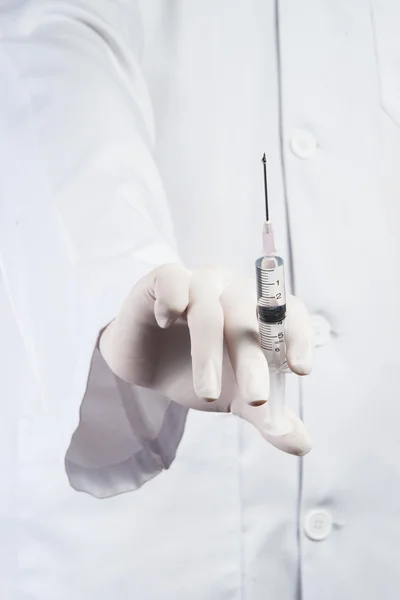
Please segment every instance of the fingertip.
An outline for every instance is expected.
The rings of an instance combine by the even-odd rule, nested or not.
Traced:
[[[267,403],[270,396],[270,377],[268,365],[265,357],[260,348],[254,345],[252,341],[240,344],[236,339],[236,348],[240,348],[241,351],[236,358],[235,371],[236,378],[243,401],[247,405],[251,407],[258,407]],[[235,349],[231,347],[231,352],[234,356]]]
[[[306,348],[302,347],[297,347],[295,346],[287,350],[287,360],[289,368],[296,374],[300,376],[304,376],[309,375],[312,371],[314,354],[313,349],[309,343]]]
[[[173,311],[168,307],[163,304],[160,300],[156,300],[154,306],[154,315],[157,323],[159,327],[163,329],[167,329],[176,319],[179,315],[179,312]]]
[[[299,449],[299,451],[297,454],[297,456],[302,457],[307,455],[311,450],[313,446],[313,444],[311,440],[310,440],[305,443],[302,449]]]
[[[155,299],[154,308],[154,315],[158,325],[163,329],[167,328],[186,311],[189,301],[189,292],[190,272],[179,265],[171,264],[159,268],[154,284],[154,295]]]
[[[170,326],[174,319],[172,319],[167,315],[164,314],[160,315],[155,314],[156,321],[158,325],[161,329],[166,329]]]
[[[275,436],[270,434],[266,436],[269,442],[278,449],[288,454],[300,457],[307,455],[312,448],[313,444],[303,423],[298,418],[293,422],[293,428],[285,435],[281,435]]]
[[[309,375],[312,371],[314,352],[314,329],[306,308],[302,301],[291,295],[288,299],[288,311],[286,329],[286,352],[288,365],[293,372],[301,376]]]
[[[183,315],[187,307],[187,297],[168,298],[163,297],[156,300],[154,304],[154,316],[160,328],[166,329],[172,325],[179,317]]]
[[[311,374],[312,370],[312,364],[304,362],[299,362],[293,361],[295,362],[288,361],[288,364],[293,373],[294,373],[300,376],[306,376]]]
[[[257,410],[243,404],[243,400],[235,403],[231,407],[232,413],[244,419],[254,425],[261,435],[270,443],[279,450],[292,455],[301,457],[309,453],[313,445],[310,437],[304,424],[290,408],[286,407],[285,413],[285,417],[291,425],[290,430],[286,433],[273,433],[269,426],[270,422],[270,418],[267,407],[261,407]]]
[[[193,369],[193,382],[196,395],[201,399],[203,399],[207,402],[212,402],[216,400],[220,397],[221,393],[222,365],[216,357],[208,359],[203,365],[194,364]]]

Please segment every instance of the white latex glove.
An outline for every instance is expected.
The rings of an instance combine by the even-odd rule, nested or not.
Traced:
[[[306,454],[311,449],[311,442],[303,424],[293,411],[287,408],[287,415],[294,427],[287,435],[274,436],[266,432],[263,425],[267,416],[269,391],[269,372],[266,360],[259,344],[258,325],[256,314],[255,280],[242,279],[222,270],[210,269],[190,271],[177,264],[168,264],[155,269],[134,286],[116,318],[102,333],[99,345],[102,355],[113,372],[127,382],[154,390],[187,407],[198,410],[231,412],[253,424],[265,439],[283,451],[300,455]],[[296,297],[288,296],[286,326],[287,336],[287,360],[291,370],[299,375],[305,375],[311,372],[313,352],[312,330],[306,308]]]

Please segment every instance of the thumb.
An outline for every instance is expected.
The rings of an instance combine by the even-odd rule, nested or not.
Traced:
[[[185,312],[189,299],[189,292],[190,272],[179,264],[168,264],[158,267],[149,273],[134,285],[116,317],[101,334],[99,346],[102,355],[113,372],[126,382],[137,383],[137,371],[143,371],[142,381],[146,381],[146,370],[143,361],[145,356],[151,356],[154,350],[152,346],[154,340],[149,333],[158,321],[159,326],[165,328]]]
[[[154,315],[158,324],[162,328],[167,328],[186,311],[189,303],[189,292],[191,275],[189,270],[178,264],[167,264],[160,267],[153,272],[154,276],[153,280],[148,287],[148,292],[154,299]]]
[[[160,266],[150,272],[135,284],[124,302],[114,323],[119,327],[131,331],[133,325],[141,327],[154,324],[154,318],[160,327],[165,328],[185,312],[188,305],[189,299],[190,271],[179,264],[169,263]]]
[[[312,446],[311,440],[303,423],[295,413],[290,408],[286,407],[285,410],[286,417],[292,425],[291,429],[287,434],[281,435],[274,435],[269,432],[268,424],[270,421],[268,402],[258,406],[252,406],[240,400],[231,406],[231,412],[236,415],[252,424],[259,432],[265,440],[281,451],[298,456],[303,456],[311,450]]]

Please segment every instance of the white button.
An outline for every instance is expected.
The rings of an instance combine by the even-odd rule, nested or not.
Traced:
[[[332,328],[330,323],[325,317],[320,314],[315,314],[311,316],[312,324],[314,328],[314,336],[315,334],[314,342],[316,347],[322,346],[327,344],[331,341],[332,337]]]
[[[327,538],[330,534],[332,530],[332,517],[330,513],[326,510],[321,509],[319,510],[313,510],[309,512],[305,519],[304,528],[305,533],[311,540],[316,541],[321,541]]]
[[[294,131],[290,141],[290,145],[293,153],[298,157],[302,159],[307,159],[311,157],[315,152],[317,148],[317,141],[314,135],[310,132],[306,130],[299,129]]]

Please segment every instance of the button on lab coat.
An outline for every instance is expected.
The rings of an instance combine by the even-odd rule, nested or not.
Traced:
[[[160,600],[265,600],[311,600],[398,599],[400,588],[400,454],[398,384],[400,217],[400,7],[395,0],[356,1],[345,5],[331,1],[177,2],[118,0],[22,0],[2,4],[0,58],[0,357],[1,402],[0,449],[0,598],[7,600]],[[314,442],[313,452],[302,461],[270,448],[251,426],[229,415],[190,414],[167,399],[123,384],[108,371],[95,347],[99,332],[114,316],[133,283],[159,263],[181,260],[190,267],[218,263],[250,276],[259,251],[263,209],[260,158],[265,150],[268,157],[271,206],[279,250],[286,259],[289,287],[305,300],[318,333],[314,374],[307,379],[289,378],[288,403],[303,416]]]

